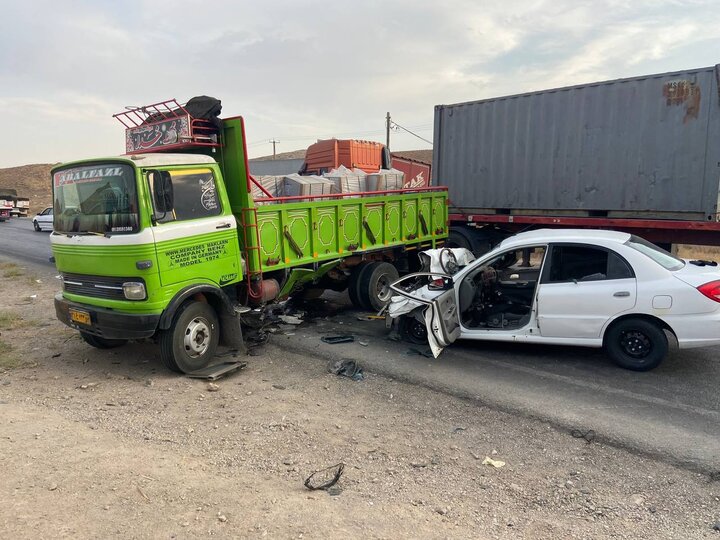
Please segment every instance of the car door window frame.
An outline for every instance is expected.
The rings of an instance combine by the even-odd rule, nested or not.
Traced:
[[[539,284],[579,283],[592,283],[600,281],[613,281],[621,279],[635,279],[636,275],[633,267],[621,254],[614,250],[603,246],[577,242],[564,242],[560,243],[551,243],[548,247],[548,251],[545,256],[545,263],[541,272]],[[609,277],[605,274],[605,278],[589,280],[573,279],[554,280],[550,279],[551,273],[553,269],[554,259],[554,249],[565,247],[575,247],[589,249],[593,249],[608,253],[608,262],[610,256],[614,255],[623,263],[629,271],[630,275],[622,277]],[[607,263],[606,265],[606,271],[607,273]]]

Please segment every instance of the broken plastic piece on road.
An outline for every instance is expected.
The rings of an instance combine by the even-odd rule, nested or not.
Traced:
[[[500,468],[504,466],[505,466],[506,462],[499,460],[495,460],[491,458],[486,456],[482,462],[483,465],[488,465],[496,468]]]
[[[205,368],[185,374],[190,378],[204,379],[214,381],[236,370],[242,369],[247,366],[247,362],[235,361],[237,362],[225,362],[205,367]]]
[[[356,381],[363,380],[364,378],[363,368],[353,360],[343,360],[337,362],[331,367],[329,371],[334,374],[340,376],[344,376]]]
[[[280,315],[278,318],[284,323],[294,325],[299,325],[303,323],[304,321],[300,318],[296,316],[290,315]]]
[[[335,336],[325,336],[321,338],[322,342],[330,344],[347,343],[354,341],[354,335],[337,335]]]
[[[313,472],[304,482],[305,487],[310,490],[325,490],[335,485],[339,480],[343,473],[345,467],[344,463],[338,463],[338,464]]]

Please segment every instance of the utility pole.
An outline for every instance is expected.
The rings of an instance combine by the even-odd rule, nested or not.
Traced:
[[[386,146],[389,151],[390,145],[390,135],[391,121],[391,117],[389,112],[387,112],[386,115]]]
[[[280,141],[273,138],[269,141],[273,146],[273,158],[275,158],[276,154],[276,144],[280,143]]]

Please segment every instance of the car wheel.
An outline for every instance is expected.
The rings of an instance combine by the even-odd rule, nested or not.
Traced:
[[[400,317],[399,326],[399,331],[401,338],[413,344],[424,345],[428,343],[428,338],[427,329],[425,323],[420,321],[415,317],[410,314]]]
[[[606,334],[604,342],[607,353],[614,362],[623,368],[635,371],[649,371],[660,365],[668,353],[668,340],[663,330],[658,325],[644,319],[631,318],[622,320],[612,325]]]
[[[98,336],[81,331],[80,333],[81,337],[85,342],[93,347],[100,349],[110,349],[119,347],[125,345],[127,342],[127,340],[121,339],[109,339]]]
[[[160,333],[160,351],[162,361],[170,370],[181,373],[187,373],[201,369],[207,366],[213,358],[219,342],[219,327],[217,315],[214,310],[209,304],[196,301],[192,301],[183,305],[174,318],[171,328]]]
[[[33,222],[34,230],[37,232],[41,232],[42,229],[41,228],[36,220],[33,220]]]
[[[379,311],[389,302],[392,295],[390,285],[394,282],[399,279],[399,274],[396,268],[392,264],[385,262],[374,262],[369,265],[364,270],[358,282],[358,290],[360,303],[364,308]]]

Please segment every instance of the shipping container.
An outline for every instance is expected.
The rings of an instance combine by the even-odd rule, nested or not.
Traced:
[[[329,139],[316,142],[307,149],[303,174],[322,174],[342,165],[350,169],[360,169],[368,173],[377,172],[380,168],[389,168],[389,154],[382,143],[370,141]]]
[[[468,213],[691,220],[717,221],[720,174],[720,94],[718,87],[720,66],[588,84],[457,104],[435,106],[433,184],[448,186],[454,212]]]
[[[392,167],[404,173],[404,188],[426,187],[430,185],[431,171],[431,164],[404,157],[392,155]]]

